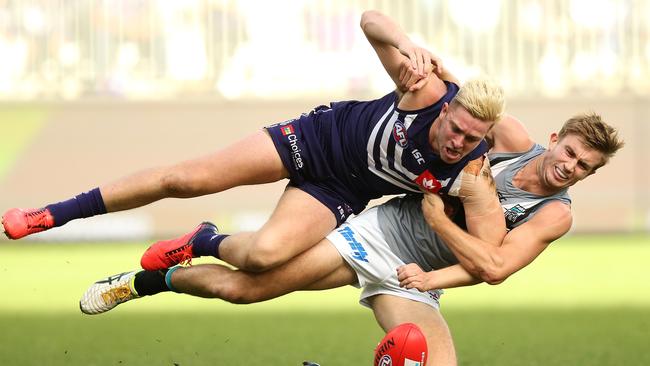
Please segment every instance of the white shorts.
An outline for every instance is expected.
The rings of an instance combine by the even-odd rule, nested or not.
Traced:
[[[379,227],[377,216],[378,209],[374,207],[349,220],[327,236],[328,240],[333,244],[340,254],[355,271],[358,279],[358,287],[363,288],[360,298],[360,304],[369,307],[368,298],[375,295],[382,294],[392,295],[428,304],[436,309],[439,309],[439,299],[443,292],[442,290],[437,290],[422,292],[416,289],[406,289],[400,287],[397,277],[397,268],[405,263],[392,252]]]

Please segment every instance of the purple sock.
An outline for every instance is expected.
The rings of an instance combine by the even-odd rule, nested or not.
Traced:
[[[222,241],[230,235],[224,234],[215,234],[215,232],[211,230],[205,230],[202,232],[198,233],[193,242],[192,251],[193,255],[198,257],[203,256],[212,256],[220,260],[219,251],[219,247]]]
[[[78,195],[71,199],[46,206],[54,218],[54,226],[61,226],[72,220],[80,218],[85,218],[101,214],[105,214],[107,211],[99,188],[95,188],[90,191]]]

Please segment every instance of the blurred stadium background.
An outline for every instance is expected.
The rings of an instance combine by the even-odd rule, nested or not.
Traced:
[[[412,37],[442,56],[448,68],[464,79],[483,73],[499,78],[507,90],[509,111],[520,118],[542,144],[571,114],[594,109],[619,128],[628,144],[608,166],[574,192],[575,232],[648,232],[650,228],[650,143],[650,102],[650,2],[638,0],[587,0],[327,1],[278,0],[274,2],[210,0],[72,1],[3,1],[0,10],[0,118],[3,128],[0,137],[0,207],[37,205],[64,198],[145,167],[173,162],[210,152],[264,125],[292,118],[314,106],[336,100],[374,98],[388,93],[392,85],[358,27],[360,13],[374,7],[395,17]],[[283,184],[237,190],[210,198],[177,202],[165,202],[124,214],[98,218],[43,235],[46,240],[158,237],[183,231],[202,219],[214,219],[227,231],[255,227],[267,217]],[[48,176],[46,188],[35,176]]]
[[[0,209],[30,207],[61,200],[145,167],[171,163],[213,151],[267,124],[292,118],[315,106],[337,100],[378,98],[392,89],[391,83],[357,25],[363,9],[378,9],[394,17],[413,38],[443,57],[446,67],[464,79],[484,73],[499,79],[506,88],[509,112],[520,118],[541,144],[573,113],[594,110],[619,129],[628,144],[606,167],[573,190],[574,230],[531,267],[501,286],[451,290],[443,301],[462,358],[472,365],[623,365],[650,364],[643,340],[650,338],[650,275],[647,265],[650,223],[650,0],[286,0],[264,1],[242,0],[0,0]],[[47,244],[1,243],[0,363],[9,365],[204,364],[291,365],[312,354],[326,366],[369,362],[371,351],[380,334],[369,313],[356,305],[356,290],[345,289],[319,294],[298,295],[245,309],[212,301],[165,296],[99,319],[80,318],[75,303],[88,284],[104,275],[137,266],[138,255],[150,240],[178,235],[204,220],[213,220],[225,231],[257,228],[268,216],[285,183],[239,188],[218,195],[188,200],[167,200],[137,210],[79,221],[31,238]],[[176,350],[169,328],[177,328],[206,342]],[[134,340],[122,339],[125,323]],[[278,329],[278,338],[265,334],[266,329]],[[41,349],[42,357],[24,351],[31,348]],[[342,332],[341,323],[354,330]],[[109,345],[124,351],[116,355]],[[261,354],[273,361],[255,358]],[[103,350],[94,340],[107,345]]]

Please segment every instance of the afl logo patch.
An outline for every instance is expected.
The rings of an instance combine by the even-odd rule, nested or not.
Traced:
[[[393,129],[392,134],[395,141],[400,147],[405,148],[407,147],[408,143],[406,128],[402,122],[401,121],[397,121],[394,126]]]

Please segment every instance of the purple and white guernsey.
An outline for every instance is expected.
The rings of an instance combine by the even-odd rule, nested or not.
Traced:
[[[369,200],[386,195],[419,192],[423,189],[433,192],[448,193],[457,176],[468,162],[483,155],[488,149],[487,143],[483,140],[478,147],[460,161],[453,164],[445,163],[432,149],[429,139],[431,125],[441,112],[444,103],[450,103],[459,90],[457,85],[447,82],[447,93],[433,105],[414,111],[405,111],[398,108],[398,94],[392,92],[379,99],[368,101],[352,101],[334,102],[327,106],[320,106],[299,118],[267,127],[270,134],[290,175],[291,184],[300,187],[318,199],[335,212],[346,211],[357,213],[364,209]]]

